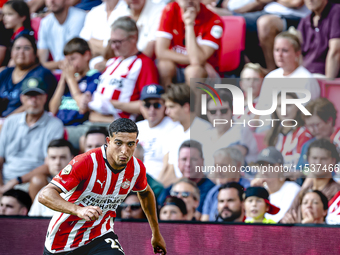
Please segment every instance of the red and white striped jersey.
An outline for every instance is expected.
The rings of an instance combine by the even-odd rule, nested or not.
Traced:
[[[97,87],[97,92],[101,93],[106,98],[110,100],[118,100],[121,102],[129,102],[138,100],[143,87],[152,84],[159,84],[158,77],[158,71],[153,61],[148,57],[142,53],[139,53],[123,60],[121,57],[116,57],[108,60],[107,65],[105,70],[99,79],[99,83]],[[135,116],[117,109],[118,115],[122,118],[130,118],[134,120]]]
[[[311,134],[307,131],[305,127],[300,127],[290,132],[284,136],[281,132],[278,136],[278,138],[275,148],[281,152],[284,159],[284,163],[287,164],[295,164],[297,163],[300,156],[301,148],[304,143],[312,138]]]
[[[52,253],[58,253],[73,250],[88,243],[95,238],[99,237],[113,230],[113,221],[116,216],[116,209],[122,202],[130,191],[144,191],[147,187],[146,171],[142,162],[133,156],[123,171],[115,174],[106,163],[106,151],[104,145],[100,148],[97,148],[76,157],[55,177],[53,178],[52,183],[58,187],[66,194],[65,199],[67,201],[83,207],[88,206],[99,206],[104,213],[95,221],[88,222],[76,216],[59,212],[55,213],[49,225],[45,245],[46,249]]]

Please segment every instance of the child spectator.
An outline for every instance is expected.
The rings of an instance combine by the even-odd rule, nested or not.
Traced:
[[[272,119],[279,119],[280,121],[274,122],[273,126],[266,135],[265,140],[267,146],[274,146],[277,150],[281,152],[284,158],[284,164],[296,164],[299,158],[302,145],[311,138],[310,133],[306,131],[302,117],[302,113],[297,107],[296,105],[287,105],[287,111],[286,115],[281,115],[281,105],[280,94],[278,97],[278,103],[276,111],[272,115]],[[294,93],[287,93],[286,96],[287,99],[297,99],[297,95]],[[285,122],[286,127],[281,125],[282,121],[286,121]],[[288,121],[294,119],[296,124],[294,128],[294,121]]]
[[[272,220],[268,219],[267,220],[264,216],[266,212],[270,214],[277,214],[280,210],[281,209],[271,204],[268,199],[269,199],[269,194],[265,188],[259,187],[249,187],[245,192],[245,208],[247,220],[246,218],[245,223],[260,223],[275,224],[276,222]]]
[[[171,196],[167,197],[160,211],[160,212],[159,216],[160,220],[186,220],[186,217],[187,211],[185,202],[180,198]]]
[[[328,208],[328,200],[327,198],[321,191],[317,190],[306,190],[303,194],[301,200],[300,205],[301,203],[301,213],[302,219],[301,223],[306,224],[310,223],[309,224],[313,223],[316,224],[320,224],[325,223],[325,219],[327,214]]]
[[[89,116],[89,109],[87,105],[91,100],[93,92],[96,90],[98,84],[100,73],[96,70],[89,70],[89,62],[91,58],[91,52],[88,44],[85,40],[78,38],[74,38],[65,45],[64,50],[65,59],[61,64],[62,74],[56,90],[50,102],[50,111],[63,121],[64,126],[67,126],[68,136],[73,144],[78,144],[79,139],[86,131],[83,126],[78,126],[88,120]]]

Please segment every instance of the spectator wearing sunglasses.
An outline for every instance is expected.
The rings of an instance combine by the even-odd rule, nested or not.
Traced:
[[[231,123],[240,123],[243,121],[237,120],[233,120],[233,98],[230,92],[224,89],[222,89],[217,91],[221,99],[222,103],[215,104],[211,97],[208,97],[207,104],[207,116],[210,123],[214,125],[214,120],[221,119],[227,123],[216,125],[205,133],[204,140],[202,143],[206,166],[213,166],[214,162],[213,153],[218,150],[225,147],[234,146],[242,152],[246,159],[245,159],[248,163],[256,160],[257,150],[257,144],[252,132],[247,125],[233,124]]]
[[[141,207],[141,205],[136,193],[129,193],[129,194],[126,198],[123,203],[120,204],[120,209],[121,218],[124,219],[146,219],[146,217]]]
[[[179,125],[179,123],[172,121],[170,117],[165,116],[165,101],[160,97],[165,92],[163,87],[159,85],[153,84],[143,87],[141,94],[141,101],[140,110],[145,120],[136,123],[140,132],[139,143],[143,146],[144,152],[144,163],[147,169],[147,173],[157,180],[162,169],[164,155],[162,152],[162,140],[166,137],[169,132]]]
[[[174,196],[171,196],[167,197],[161,209],[159,214],[160,220],[186,220],[187,211],[185,202],[180,198]]]

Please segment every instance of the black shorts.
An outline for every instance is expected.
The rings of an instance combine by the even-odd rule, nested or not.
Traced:
[[[45,247],[43,255],[125,255],[123,249],[118,241],[118,237],[115,233],[111,232],[108,233],[100,237],[95,239],[89,243],[74,250],[66,252],[58,253],[50,253]]]

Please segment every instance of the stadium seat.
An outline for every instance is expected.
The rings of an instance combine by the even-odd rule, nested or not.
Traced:
[[[264,141],[264,140],[266,133],[267,132],[262,132],[264,133],[254,133],[254,136],[256,140],[258,149],[259,152],[263,150],[263,149],[267,147]]]
[[[324,79],[318,79],[318,80],[320,87],[320,91],[321,97],[324,97],[328,99],[334,104],[336,109],[337,109],[337,119],[335,125],[336,127],[340,127],[340,102],[339,98],[340,94],[340,79],[336,79],[332,81],[331,81]]]
[[[245,48],[245,38],[246,26],[245,21],[243,17],[231,16],[225,16],[221,17],[223,21],[224,25],[224,32],[220,42],[222,42],[219,59],[220,62],[219,67],[221,73],[235,70],[239,66],[241,59],[241,53]]]
[[[41,19],[40,17],[34,17],[36,18],[32,18],[31,21],[31,26],[34,32],[35,39],[38,40],[38,33],[40,25]]]

